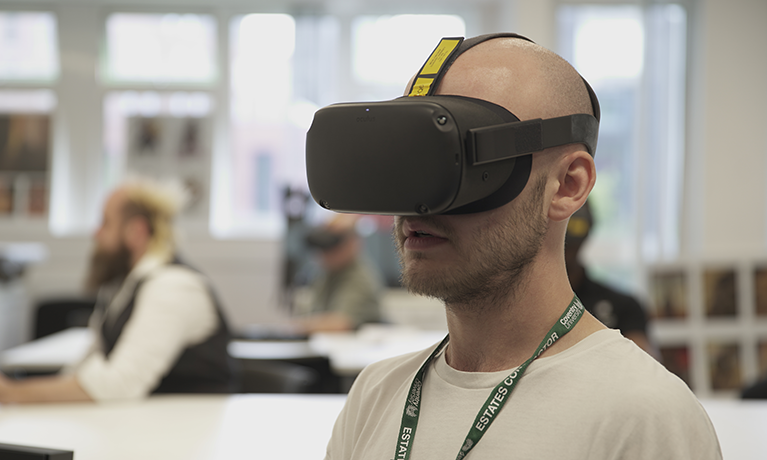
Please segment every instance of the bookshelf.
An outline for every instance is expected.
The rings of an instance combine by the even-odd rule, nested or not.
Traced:
[[[651,297],[650,313],[653,334],[665,365],[684,380],[700,397],[737,397],[742,387],[750,384],[767,372],[767,260],[738,260],[699,261],[651,267],[648,280]]]

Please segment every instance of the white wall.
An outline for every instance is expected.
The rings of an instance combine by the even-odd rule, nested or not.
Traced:
[[[700,247],[690,249],[710,258],[742,256],[764,257],[767,237],[767,109],[767,2],[760,0],[708,0],[702,3],[701,29],[698,34],[702,56],[693,73],[703,80],[692,95],[697,115],[691,134],[695,151],[691,152],[691,160],[699,163],[691,166],[696,169],[702,166],[702,180],[694,183],[687,200],[700,214],[694,215],[688,233],[700,232]]]

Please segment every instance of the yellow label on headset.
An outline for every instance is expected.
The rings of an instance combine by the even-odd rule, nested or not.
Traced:
[[[429,57],[419,73],[408,96],[424,96],[428,94],[432,84],[446,62],[462,41],[462,39],[450,38],[443,38]]]
[[[456,47],[462,42],[458,39],[442,39],[436,49],[434,50],[424,66],[421,72],[422,75],[426,75],[437,74],[445,61]]]
[[[428,78],[418,77],[415,82],[409,96],[424,96],[428,94],[430,88],[432,83],[434,82],[434,78]]]

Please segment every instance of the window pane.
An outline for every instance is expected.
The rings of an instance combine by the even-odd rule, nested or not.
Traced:
[[[0,112],[5,113],[48,113],[52,112],[56,105],[56,98],[52,90],[0,90]]]
[[[641,251],[646,260],[653,261],[675,259],[680,253],[680,223],[684,182],[686,106],[685,97],[686,90],[687,20],[685,10],[679,5],[655,5],[649,8],[646,18],[646,25],[648,32],[647,46],[646,85],[645,104],[648,110],[643,114],[643,123],[647,128],[642,153],[646,173],[641,185],[640,205],[643,218],[642,226]]]
[[[178,181],[184,185],[189,193],[190,204],[183,215],[201,218],[206,218],[210,191],[211,147],[212,132],[210,116],[213,102],[209,94],[198,92],[184,92],[162,93],[150,91],[123,91],[107,93],[104,102],[104,177],[103,190],[109,190],[118,185],[125,175],[139,174]]]
[[[643,32],[642,9],[637,6],[602,7],[598,6],[562,7],[560,19],[569,31],[567,53],[563,53],[590,83],[599,97],[602,113],[599,142],[595,158],[599,178],[594,192],[592,205],[598,224],[596,238],[611,239],[613,244],[630,243],[628,249],[631,253],[635,236],[636,150],[638,115],[643,63]]]
[[[285,188],[306,189],[304,150],[305,135],[318,108],[335,100],[333,72],[336,68],[339,30],[337,21],[331,17],[294,16],[279,14],[252,14],[234,18],[230,25],[231,57],[231,94],[230,103],[231,135],[230,158],[223,158],[216,182],[227,188],[215,205],[217,214],[212,221],[212,231],[219,235],[245,229],[248,234],[279,235],[285,222],[281,207]]]
[[[460,16],[450,15],[396,15],[392,16],[360,16],[353,21],[352,32],[352,60],[354,78],[360,84],[382,86],[386,94],[373,90],[369,99],[379,99],[396,97],[402,94],[408,81],[418,70],[443,37],[452,36],[465,36],[465,22]],[[382,96],[376,97],[376,92]]]
[[[59,69],[56,33],[56,19],[52,13],[40,12],[0,12],[0,69],[0,80],[37,80],[48,81],[57,78]]]
[[[670,258],[677,255],[679,219],[683,176],[684,146],[684,97],[686,42],[686,16],[679,5],[658,5],[643,7],[632,5],[590,6],[564,6],[559,9],[560,53],[572,63],[592,85],[599,97],[602,110],[600,137],[595,159],[598,171],[598,181],[591,198],[596,222],[595,234],[589,250],[597,271],[621,284],[630,285],[637,283],[636,256],[641,253],[644,260],[656,260],[660,257]]]
[[[106,21],[106,30],[107,43],[105,69],[105,78],[109,81],[210,83],[216,78],[216,28],[214,18],[205,15],[185,14],[135,14],[119,13],[111,15]]]

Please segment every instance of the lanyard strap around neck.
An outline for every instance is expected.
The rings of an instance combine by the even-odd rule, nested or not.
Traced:
[[[572,300],[560,318],[549,331],[535,351],[533,355],[496,386],[479,411],[470,430],[465,439],[455,460],[462,460],[479,441],[502,409],[516,385],[529,365],[548,348],[571,330],[583,315],[584,307],[580,300],[575,295]],[[414,376],[404,409],[394,460],[408,460],[411,452],[420,413],[420,404],[424,378],[427,370],[432,361],[446,345],[449,339],[448,335],[436,348]]]

